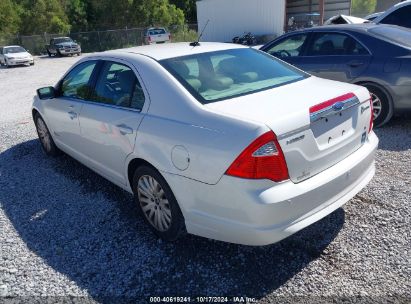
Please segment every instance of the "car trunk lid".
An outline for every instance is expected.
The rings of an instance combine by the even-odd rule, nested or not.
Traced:
[[[276,135],[286,160],[290,178],[293,182],[298,183],[315,175],[337,163],[361,147],[368,135],[371,113],[368,91],[364,87],[321,79],[316,77],[311,77],[304,80],[269,90],[209,104],[205,106],[209,109],[240,118],[263,123],[269,127]]]

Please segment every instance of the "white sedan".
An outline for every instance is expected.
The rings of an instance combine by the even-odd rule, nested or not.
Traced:
[[[271,56],[254,49],[238,45],[211,43],[191,44],[173,44],[139,47],[96,54],[82,59],[71,68],[54,87],[41,88],[34,99],[32,113],[43,149],[49,155],[56,155],[62,150],[123,189],[133,193],[144,219],[157,235],[167,240],[173,240],[186,232],[218,240],[249,245],[263,245],[276,242],[319,220],[343,205],[368,184],[374,174],[374,156],[378,140],[372,129],[370,94],[364,87],[317,78],[301,71]]]
[[[23,47],[15,45],[17,46],[5,46],[1,48],[0,49],[0,65],[4,65],[7,67],[19,65],[34,65],[34,59],[32,55],[26,50]]]

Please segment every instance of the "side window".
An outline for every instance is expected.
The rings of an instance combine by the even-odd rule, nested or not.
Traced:
[[[89,84],[90,78],[94,69],[96,65],[96,61],[89,61],[78,65],[70,71],[62,81],[61,90],[62,96],[75,98],[82,99],[86,99],[90,92],[90,88]]]
[[[318,56],[353,55],[367,55],[368,51],[359,43],[353,38],[347,35],[338,33],[317,33],[315,37],[308,49],[307,56]]]
[[[297,35],[294,35],[285,39],[276,44],[266,51],[268,53],[277,57],[287,57],[292,56],[290,57],[300,56],[301,54],[303,45],[307,38],[307,34],[301,34]]]
[[[114,62],[106,61],[101,71],[94,91],[91,99],[94,101],[124,107],[128,107],[139,110],[143,108],[145,97],[141,86],[133,71],[125,65]]]
[[[383,19],[380,23],[396,25],[411,28],[411,5],[410,5],[398,9]]]

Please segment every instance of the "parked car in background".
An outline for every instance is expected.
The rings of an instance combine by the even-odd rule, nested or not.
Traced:
[[[165,28],[159,27],[155,27],[157,28],[149,28],[145,30],[144,35],[144,44],[148,45],[153,44],[158,44],[167,43],[171,42],[171,35]]]
[[[263,46],[261,50],[275,56],[312,74],[320,77],[362,85],[368,88],[373,98],[374,122],[376,126],[380,126],[389,121],[393,114],[411,110],[411,31],[401,27],[386,25],[378,25],[371,23],[364,24],[340,25],[333,25],[302,30],[284,35]]]
[[[359,24],[368,22],[368,20],[366,19],[350,16],[339,14],[341,15],[336,15],[330,18],[324,22],[324,25],[347,24]]]
[[[374,23],[379,24],[389,24],[396,25],[404,27],[411,28],[411,0],[407,0],[399,3],[393,6],[389,9],[381,14],[373,20]]]
[[[60,149],[80,161],[117,185],[134,194],[143,218],[157,235],[167,240],[173,240],[185,232],[229,242],[251,245],[263,245],[276,242],[317,221],[340,207],[366,186],[374,174],[374,154],[379,140],[372,130],[372,115],[369,91],[363,87],[314,77],[255,49],[235,44],[201,42],[200,44],[184,43],[138,47],[95,54],[76,63],[54,87],[41,88],[34,99],[32,113],[43,150],[50,155],[56,155]]]
[[[5,46],[0,48],[0,64],[5,66],[8,67],[20,65],[34,65],[34,59],[33,57],[27,50],[20,46],[16,45],[12,46]]]
[[[384,12],[378,12],[368,15],[365,17],[363,18],[369,21],[372,21],[383,13]]]
[[[46,45],[46,49],[48,56],[53,56],[51,55],[59,56],[76,55],[80,56],[81,54],[81,48],[79,44],[74,41],[69,37],[58,37],[50,39],[50,44]]]

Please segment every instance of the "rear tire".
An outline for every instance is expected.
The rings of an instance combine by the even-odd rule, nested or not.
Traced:
[[[184,218],[173,193],[166,181],[156,169],[145,165],[137,168],[134,174],[132,188],[135,196],[135,200],[138,205],[144,220],[150,227],[157,236],[167,241],[173,241],[185,234],[185,225]]]
[[[370,83],[361,84],[369,90],[372,98],[373,103],[374,127],[380,127],[387,123],[392,117],[393,113],[393,108],[391,102],[391,98],[388,93],[377,85]]]
[[[61,152],[55,144],[50,132],[46,124],[43,119],[39,114],[35,114],[34,119],[37,132],[40,142],[44,152],[47,154],[45,155],[53,156],[57,156],[61,154]]]
[[[50,58],[51,56],[52,55],[48,49],[47,48],[47,53]]]

